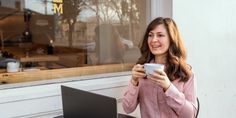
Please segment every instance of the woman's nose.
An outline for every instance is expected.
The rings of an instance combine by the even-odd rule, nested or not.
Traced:
[[[158,41],[159,39],[160,38],[156,35],[154,35],[151,41]]]

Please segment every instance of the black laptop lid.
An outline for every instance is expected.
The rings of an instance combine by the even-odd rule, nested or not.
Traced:
[[[62,93],[62,97],[63,111],[64,118],[117,118],[117,106],[116,99],[114,98],[109,97],[93,93],[86,91],[73,88],[64,86],[61,86]]]

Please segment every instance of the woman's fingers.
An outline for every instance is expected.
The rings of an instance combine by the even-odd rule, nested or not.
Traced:
[[[153,71],[155,72],[149,75],[148,75],[147,79],[148,78],[152,80],[156,83],[162,83],[160,82],[165,81],[166,77],[166,75],[164,71],[160,70],[158,70],[158,69]]]
[[[158,79],[151,77],[148,78],[150,79],[155,83],[160,84],[163,80]]]
[[[144,66],[142,65],[139,64],[135,65],[132,69],[132,78],[137,81],[138,81],[139,78],[142,78],[146,76],[144,69]]]
[[[165,75],[161,75],[157,73],[154,73],[149,75],[151,79],[152,78],[159,79],[160,80],[164,80],[165,79]]]
[[[133,71],[140,72],[144,72],[142,73],[146,72],[144,70],[144,66],[139,64],[138,64],[133,67]]]
[[[136,72],[133,74],[137,77],[145,77],[147,75],[144,73]]]
[[[166,76],[166,74],[163,70],[157,69],[153,71],[155,72],[153,73],[157,73],[161,75]]]
[[[141,75],[146,74],[145,73],[143,65],[138,64],[134,66],[132,70],[132,74],[135,75],[133,74],[138,75],[140,75],[140,73],[143,73]]]
[[[168,89],[171,83],[165,72],[162,70],[155,70],[153,74],[148,75],[147,78],[151,80],[155,83],[161,86],[164,90],[165,91]]]

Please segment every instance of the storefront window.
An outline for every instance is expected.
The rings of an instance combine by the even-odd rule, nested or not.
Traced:
[[[104,73],[112,69],[108,66],[119,64],[118,65],[134,64],[140,55],[138,47],[139,43],[142,38],[146,26],[147,14],[147,0],[9,0],[0,0],[0,36],[1,40],[0,63],[0,79],[4,80],[5,75],[10,72],[17,68],[17,73],[32,71],[41,71],[76,68],[89,67],[93,68],[95,67],[99,70],[99,66],[106,67]],[[16,67],[8,67],[10,62],[20,63],[18,68],[16,63]],[[127,65],[127,68],[118,69],[114,71],[124,71],[128,70],[132,67]],[[50,71],[52,76],[54,71]],[[62,78],[67,76],[60,75]],[[76,74],[71,75],[76,76]],[[53,76],[48,78],[53,78]]]

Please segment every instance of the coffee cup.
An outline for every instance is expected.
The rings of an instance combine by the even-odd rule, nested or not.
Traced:
[[[7,65],[7,72],[18,72],[19,70],[19,64],[20,66],[19,62],[8,62]]]
[[[164,70],[164,66],[165,65],[161,64],[147,63],[145,64],[144,65],[145,72],[147,75],[152,74],[153,74],[154,70],[158,69],[163,70]]]

